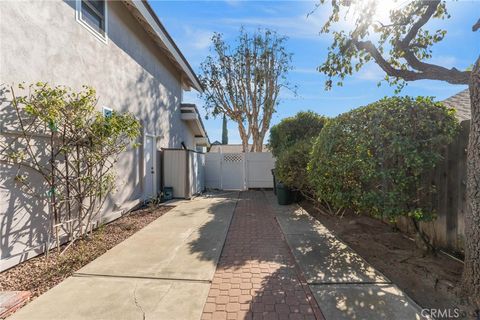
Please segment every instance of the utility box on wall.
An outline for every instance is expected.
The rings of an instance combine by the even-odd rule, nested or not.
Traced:
[[[163,181],[162,186],[173,188],[173,197],[189,199],[194,195],[202,193],[205,187],[204,180],[205,154],[193,150],[179,149],[162,149],[163,155]]]

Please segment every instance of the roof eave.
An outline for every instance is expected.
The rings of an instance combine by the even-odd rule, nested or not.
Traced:
[[[154,38],[155,42],[159,41],[163,44],[160,48],[169,53],[171,61],[173,60],[182,73],[182,82],[186,82],[191,88],[193,88],[199,92],[203,92],[203,89],[199,80],[192,68],[167,31],[150,5],[146,0],[124,0],[124,2],[130,10],[134,7],[135,11],[139,15],[135,15],[137,19],[141,19],[150,27],[146,29],[144,24],[142,24],[146,32],[150,34]]]
[[[181,105],[181,109],[193,110],[193,114],[195,114],[195,119],[190,119],[188,120],[193,120],[197,125],[199,130],[201,133],[202,137],[206,138],[207,140],[207,146],[209,147],[211,143],[209,139],[208,134],[204,125],[199,111],[198,110],[197,106],[195,104],[183,103]]]

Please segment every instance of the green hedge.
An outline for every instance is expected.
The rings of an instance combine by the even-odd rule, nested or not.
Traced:
[[[349,208],[393,221],[399,216],[409,216],[418,221],[432,219],[434,215],[430,208],[429,198],[434,189],[424,177],[441,159],[441,148],[452,141],[458,129],[458,123],[454,116],[454,111],[428,98],[394,97],[387,98],[341,115],[329,122],[315,141],[308,166],[308,173],[317,198],[328,203],[336,208]]]
[[[294,116],[284,119],[278,124],[272,127],[270,133],[269,147],[276,159],[275,172],[278,181],[280,181],[290,188],[309,192],[310,188],[307,171],[307,167],[309,160],[309,156],[314,138],[316,138],[326,123],[326,118],[310,111],[306,112],[301,112]]]
[[[290,188],[296,190],[301,190],[305,192],[311,192],[311,188],[308,177],[307,168],[309,161],[309,156],[312,146],[312,142],[308,140],[306,141],[302,141],[291,147],[283,151],[276,159],[275,172],[277,179]]]
[[[275,157],[279,157],[283,151],[293,146],[300,141],[310,140],[318,135],[326,123],[326,118],[311,111],[297,113],[295,116],[282,119],[282,121],[270,129],[269,148]]]

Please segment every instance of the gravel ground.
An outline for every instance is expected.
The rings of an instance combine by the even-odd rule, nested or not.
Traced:
[[[147,208],[134,211],[110,223],[99,228],[93,232],[92,236],[86,239],[77,241],[61,255],[55,249],[50,251],[47,258],[45,255],[41,255],[0,273],[0,291],[30,291],[32,295],[31,300],[40,295],[70,276],[82,267],[132,235],[171,209],[168,207],[160,207],[156,208]]]

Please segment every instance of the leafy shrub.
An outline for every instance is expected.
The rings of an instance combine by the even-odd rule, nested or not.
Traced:
[[[272,153],[275,157],[279,157],[282,152],[296,144],[298,142],[311,139],[318,136],[319,133],[325,125],[327,119],[311,111],[297,113],[295,116],[283,119],[280,123],[272,127],[270,131],[269,147]]]
[[[313,187],[317,198],[325,201],[336,208],[350,208],[358,212],[367,212],[377,217],[395,221],[398,216],[408,216],[415,221],[430,220],[435,216],[430,207],[429,200],[434,188],[426,183],[424,177],[441,158],[441,148],[452,140],[458,130],[458,123],[454,116],[454,111],[428,98],[395,97],[384,99],[361,108],[342,114],[327,124],[320,134],[314,144],[308,170]]]
[[[276,160],[275,173],[279,181],[283,182],[287,186],[292,189],[301,190],[305,192],[310,192],[311,187],[308,178],[307,167],[309,160],[309,156],[312,146],[310,139],[305,141],[302,141],[288,148],[281,153]]]
[[[312,145],[312,140],[317,137],[327,119],[313,112],[309,111],[307,112],[301,112],[294,116],[284,119],[278,124],[271,128],[269,146],[273,154],[276,158],[275,173],[279,181],[283,182],[287,186],[293,189],[309,192],[311,188],[309,182],[306,171],[309,160],[309,156]]]
[[[0,135],[0,160],[11,167],[16,168],[17,174],[14,179],[20,189],[27,196],[49,204],[45,213],[45,220],[52,219],[48,224],[55,226],[54,230],[59,248],[59,225],[67,225],[64,221],[70,221],[66,231],[71,241],[86,234],[98,218],[105,202],[115,188],[116,174],[116,162],[124,151],[131,147],[135,147],[141,128],[140,122],[130,113],[121,114],[116,112],[107,117],[96,109],[97,98],[94,88],[86,87],[78,92],[64,86],[52,87],[45,83],[40,82],[25,88],[22,84],[17,87],[28,95],[18,96],[12,86],[11,91],[11,99],[1,111],[6,120],[4,126],[16,134]]]

